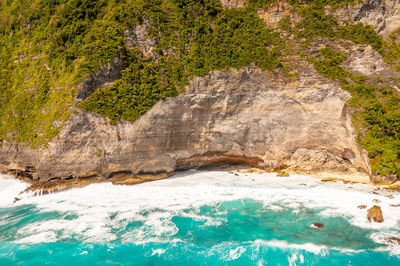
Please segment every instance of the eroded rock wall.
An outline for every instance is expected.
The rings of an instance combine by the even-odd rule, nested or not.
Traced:
[[[384,37],[387,38],[389,34],[400,27],[400,0],[364,0],[363,2],[356,5],[355,6],[347,5],[340,8],[331,12],[334,15],[342,22],[346,20],[352,22],[362,22],[370,25],[374,27],[376,31]]]
[[[329,171],[347,173],[359,171],[369,173],[368,159],[357,143],[349,112],[345,102],[350,98],[350,94],[340,89],[340,85],[319,76],[311,66],[305,66],[296,78],[286,78],[279,72],[264,72],[252,65],[243,69],[224,72],[216,71],[208,76],[193,79],[184,94],[158,103],[149,111],[134,123],[122,121],[115,125],[110,124],[107,119],[88,113],[78,112],[74,113],[58,135],[49,144],[47,149],[40,151],[34,151],[24,145],[10,146],[5,143],[0,151],[0,162],[2,170],[16,169],[36,179],[46,180],[54,178],[79,177],[94,173],[105,178],[118,174],[159,173],[164,172],[171,173],[178,169],[195,168],[209,164],[229,162],[245,164],[264,168],[278,167],[284,164],[298,170],[313,171]]]

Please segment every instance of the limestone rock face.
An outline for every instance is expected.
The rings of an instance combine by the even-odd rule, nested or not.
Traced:
[[[38,180],[61,179],[95,175],[106,178],[117,175],[173,173],[175,170],[195,168],[212,164],[227,163],[244,164],[262,168],[279,167],[283,165],[301,170],[312,171],[327,171],[344,173],[361,172],[370,173],[368,160],[365,153],[357,144],[351,118],[346,102],[351,95],[340,89],[340,85],[318,75],[312,67],[306,65],[296,78],[288,78],[279,72],[264,72],[252,65],[240,70],[216,71],[205,77],[194,78],[183,94],[160,102],[134,123],[122,121],[115,125],[110,124],[108,119],[80,111],[72,114],[58,135],[51,141],[46,149],[37,151],[25,146],[4,143],[0,150],[0,170],[10,171]]]
[[[263,19],[268,27],[276,27],[284,16],[289,16],[290,18],[291,23],[293,24],[297,23],[301,21],[301,17],[296,13],[291,10],[292,6],[286,1],[281,1],[272,2],[266,10],[260,8],[257,13],[260,18]]]
[[[344,67],[348,70],[357,75],[364,75],[370,77],[392,78],[399,76],[399,73],[393,71],[391,67],[386,63],[380,54],[369,45],[355,45],[349,49],[349,56],[346,62],[344,63]]]
[[[378,33],[385,37],[395,30],[400,27],[400,0],[364,0],[362,3],[358,4],[353,7],[351,5],[347,5],[336,10],[332,12],[340,21],[362,22],[370,25],[374,27]]]
[[[384,220],[381,209],[379,206],[374,205],[372,208],[368,209],[367,218],[369,222],[375,222],[382,223]]]
[[[132,31],[128,30],[125,30],[123,34],[125,38],[125,41],[127,48],[131,49],[135,47],[139,47],[145,57],[152,57],[153,59],[157,59],[159,55],[157,54],[156,49],[156,40],[154,39],[149,38],[148,33],[148,29],[150,24],[150,20],[146,20],[143,24],[140,24],[135,27]]]

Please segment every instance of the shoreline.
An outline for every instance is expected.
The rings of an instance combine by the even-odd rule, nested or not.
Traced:
[[[95,176],[90,176],[82,178],[69,179],[55,179],[48,181],[34,181],[25,177],[17,177],[11,174],[5,174],[30,185],[25,190],[21,191],[15,199],[15,202],[20,200],[19,196],[31,193],[35,196],[60,192],[75,188],[82,188],[92,184],[105,183],[111,183],[115,185],[132,186],[144,183],[165,179],[172,178],[182,171],[178,171],[171,174],[163,173],[159,174],[129,175],[114,176],[106,179]],[[222,169],[212,169],[213,170],[229,173],[237,176],[239,173],[264,174],[276,174],[276,178],[285,178],[294,175],[299,175],[308,177],[319,180],[323,182],[342,182],[345,184],[363,184],[370,185],[380,190],[383,189],[400,192],[400,181],[389,183],[373,183],[367,174],[358,172],[350,173],[343,173],[323,171],[319,172],[301,171],[297,170],[285,169],[281,170],[275,169],[245,168],[239,168],[232,170],[220,168]],[[206,171],[211,169],[203,169]]]

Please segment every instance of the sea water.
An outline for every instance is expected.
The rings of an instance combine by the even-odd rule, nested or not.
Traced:
[[[303,176],[278,177],[274,174],[257,174],[241,173],[237,175],[220,171],[191,171],[180,173],[168,179],[132,186],[116,186],[109,183],[95,184],[85,187],[42,196],[24,195],[20,201],[13,203],[15,197],[28,185],[5,175],[0,175],[0,265],[96,265],[287,265],[400,265],[400,246],[388,240],[389,237],[400,237],[400,205],[400,193],[379,190],[369,185],[334,183],[326,183]],[[367,209],[358,209],[358,205],[380,205],[385,221],[381,223],[369,223],[366,217]],[[322,223],[324,228],[314,228],[312,223]]]

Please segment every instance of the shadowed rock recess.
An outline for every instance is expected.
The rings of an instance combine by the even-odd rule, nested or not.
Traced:
[[[361,172],[370,173],[367,155],[357,144],[346,102],[350,97],[349,93],[341,90],[339,85],[318,75],[312,67],[306,67],[298,77],[288,79],[278,72],[264,72],[252,65],[244,69],[224,72],[216,71],[209,76],[194,78],[184,94],[160,102],[134,123],[121,121],[116,125],[110,124],[107,119],[89,113],[77,112],[72,115],[60,132],[49,144],[47,149],[38,151],[23,145],[10,146],[4,144],[0,154],[3,169],[11,170],[22,176],[43,180],[58,178],[85,177],[89,175],[107,178],[117,175],[124,175],[172,173],[176,170],[182,170],[224,163],[241,164],[264,168],[278,168],[285,165],[301,171],[329,171],[345,173]]]

